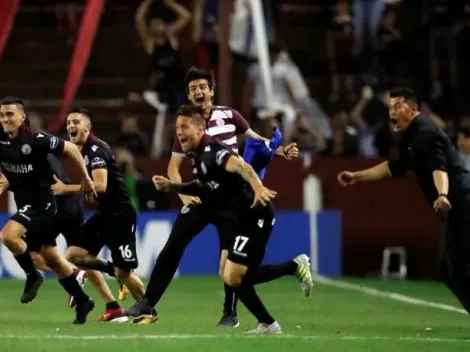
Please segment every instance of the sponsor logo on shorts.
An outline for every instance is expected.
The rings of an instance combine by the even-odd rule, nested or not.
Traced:
[[[189,207],[185,205],[184,205],[181,210],[181,214],[185,214],[189,212],[190,211],[190,207]]]

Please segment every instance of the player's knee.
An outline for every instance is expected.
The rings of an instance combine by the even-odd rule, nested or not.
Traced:
[[[63,264],[64,263],[62,258],[60,256],[56,255],[51,255],[47,254],[49,255],[43,255],[43,258],[47,266],[53,270],[54,272],[60,269]]]
[[[236,287],[240,286],[243,278],[243,276],[241,273],[235,272],[225,271],[223,274],[223,279],[225,283],[226,284],[231,287]]]
[[[116,278],[122,282],[126,282],[129,278],[131,274],[131,270],[127,270],[115,267],[114,271],[115,273]]]
[[[79,265],[83,260],[86,256],[87,254],[75,247],[69,247],[66,252],[65,255],[66,260],[75,265]]]

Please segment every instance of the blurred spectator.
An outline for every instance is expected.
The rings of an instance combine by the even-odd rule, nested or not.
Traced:
[[[456,49],[456,37],[460,28],[457,21],[458,17],[458,8],[457,1],[453,0],[428,0],[424,2],[423,17],[423,21],[429,25],[430,29],[429,41],[430,59],[430,71],[432,83],[432,99],[440,98],[442,94],[442,83],[440,65],[445,57],[448,61],[448,66],[450,73],[450,82],[452,89],[457,90],[457,72]]]
[[[354,27],[357,40],[356,46],[357,52],[362,52],[364,45],[364,28],[366,23],[367,25],[368,33],[372,40],[372,47],[376,48],[377,32],[382,16],[383,11],[386,5],[386,0],[353,0]]]
[[[292,138],[292,142],[296,142],[301,153],[304,152],[312,153],[316,151],[317,147],[317,143],[316,138],[309,125],[309,119],[306,115],[301,115],[296,119]]]
[[[116,141],[116,145],[127,149],[135,156],[147,156],[149,153],[149,147],[147,138],[145,134],[141,132],[138,126],[138,122],[136,117],[131,116],[123,119],[121,125],[121,133],[118,137]]]
[[[64,0],[56,3],[55,8],[55,12],[57,29],[58,33],[64,33],[68,35],[70,40],[74,40],[78,30],[80,23],[80,13],[85,2],[81,0]]]
[[[38,131],[43,131],[43,123],[42,119],[38,113],[34,112],[30,112],[27,117],[28,117],[30,125],[30,128],[33,133],[40,132]]]
[[[325,113],[316,100],[311,97],[310,91],[300,70],[296,64],[290,57],[288,51],[282,50],[278,58],[281,63],[286,65],[288,83],[297,112],[310,118],[310,121],[308,125],[312,133],[320,133],[323,138],[331,139],[331,122],[329,116]]]
[[[345,111],[340,111],[333,116],[332,123],[332,131],[333,129],[332,139],[327,142],[327,147],[323,154],[333,156],[354,156],[357,154],[358,150],[357,129],[349,123],[349,114]]]
[[[470,61],[470,0],[463,0],[462,15],[462,29],[459,35],[458,41],[459,53],[459,58],[462,65],[463,70],[462,74],[463,74],[462,78],[459,83],[464,83],[459,87],[463,89],[464,93],[468,94],[470,86],[468,83],[470,79],[470,68],[468,64]]]
[[[252,17],[252,9],[250,3],[251,0],[234,0],[234,9],[232,23],[230,43],[230,47],[233,52],[244,57],[252,59],[258,59],[258,51],[255,38]],[[273,12],[273,7],[277,5],[274,1],[266,0],[262,0],[263,11],[265,23],[265,26],[268,43],[271,44],[275,42],[275,28]]]
[[[120,147],[114,148],[114,153],[116,162],[120,168],[128,191],[130,195],[131,201],[135,209],[139,211],[139,202],[137,190],[137,184],[139,180],[141,180],[143,175],[141,171],[136,168],[134,158],[130,152],[126,148]]]
[[[396,23],[396,13],[394,9],[390,9],[385,12],[381,25],[378,31],[378,58],[383,77],[384,77],[383,82],[385,85],[390,86],[394,77],[398,72],[399,67],[401,66],[402,46],[402,34]]]
[[[336,14],[333,19],[327,32],[327,52],[332,76],[331,79],[331,85],[330,102],[337,102],[340,98],[341,80],[344,80],[349,100],[352,101],[355,99],[354,90],[354,82],[353,75],[355,71],[354,49],[355,43],[354,25],[350,14],[349,3],[345,0],[339,0],[336,5]]]
[[[196,45],[195,52],[196,50],[196,66],[209,72],[213,72],[217,83],[217,78],[219,59],[219,29],[217,24],[213,18],[208,18],[206,22],[202,23],[202,21],[194,22],[193,32]]]
[[[469,171],[470,171],[470,128],[466,127],[468,128],[461,128],[458,133],[457,136],[457,145],[461,159],[465,168]]]
[[[243,111],[247,116],[253,114],[247,114],[250,110],[257,116],[259,111],[266,114],[259,115],[260,119],[271,115],[271,111],[266,113],[262,110],[266,108],[271,109],[277,112],[282,112],[283,116],[282,121],[282,130],[285,140],[290,140],[293,126],[296,118],[295,102],[293,100],[292,87],[291,87],[289,66],[279,58],[282,49],[276,45],[270,45],[269,50],[270,51],[271,75],[273,87],[273,102],[268,102],[266,96],[259,63],[252,64],[249,68],[248,75],[248,79],[244,88],[244,103],[247,104],[251,103],[251,108],[245,105]]]
[[[144,0],[139,7],[135,15],[135,20],[136,28],[142,42],[143,47],[145,51],[149,56],[152,70],[151,79],[151,90],[144,92],[143,97],[149,104],[159,110],[165,109],[167,107],[173,112],[184,100],[184,88],[182,84],[184,77],[184,68],[178,53],[178,35],[181,31],[191,20],[191,14],[186,8],[179,4],[174,0],[163,0],[163,4],[173,11],[177,14],[177,20],[168,24],[164,22],[162,18],[158,17],[150,17],[149,9],[154,0]]]

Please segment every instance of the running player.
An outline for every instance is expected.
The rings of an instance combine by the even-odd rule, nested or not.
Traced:
[[[300,255],[292,260],[276,265],[261,265],[266,245],[275,222],[274,206],[269,202],[277,193],[264,187],[253,168],[235,153],[226,145],[206,134],[206,124],[201,107],[188,105],[180,108],[177,120],[177,136],[183,151],[194,160],[197,180],[187,183],[174,183],[163,177],[155,175],[153,179],[157,189],[165,191],[172,191],[199,197],[205,206],[206,212],[201,214],[206,220],[210,214],[223,209],[230,210],[234,215],[234,234],[222,275],[226,284],[231,287],[250,311],[255,315],[259,323],[252,333],[281,333],[281,328],[267,311],[255,291],[254,285],[270,281],[285,275],[296,275],[301,281],[304,295],[309,296],[313,286],[312,278],[309,269],[309,261],[307,255]],[[151,285],[156,279],[153,271],[145,298],[126,311],[130,316],[137,317],[151,316],[153,307],[151,301]],[[177,227],[178,218],[173,227]]]
[[[136,300],[141,299],[144,293],[144,284],[132,270],[138,267],[135,232],[136,228],[136,213],[131,201],[123,179],[110,147],[91,133],[91,116],[88,110],[80,108],[69,113],[67,119],[67,130],[71,140],[81,151],[98,196],[98,210],[83,226],[78,240],[69,250],[75,252],[71,262],[78,266],[101,271],[115,277],[126,286]],[[67,185],[58,180],[53,187],[55,194],[75,193],[80,191],[80,185]],[[107,262],[97,257],[104,244],[110,249],[113,262]],[[117,308],[110,318],[118,318],[122,316],[122,310]]]
[[[192,104],[203,109],[206,122],[206,130],[209,135],[215,137],[232,148],[234,152],[238,153],[238,136],[244,136],[262,141],[270,141],[253,131],[240,113],[232,108],[224,106],[217,106],[213,104],[216,83],[212,73],[194,67],[189,70],[185,80],[186,91],[188,99]],[[221,250],[219,272],[221,276],[224,271],[224,267],[233,235],[233,219],[231,212],[223,211],[216,212],[205,224],[200,222],[204,217],[199,215],[205,213],[204,205],[199,198],[179,194],[184,206],[181,212],[184,217],[186,231],[176,231],[186,238],[173,239],[169,241],[160,254],[166,261],[157,260],[156,270],[159,270],[160,263],[166,267],[176,270],[176,266],[180,259],[175,249],[169,246],[174,243],[188,243],[206,226],[211,222],[217,229]],[[222,316],[217,325],[219,327],[237,327],[239,323],[237,312],[237,297],[230,285],[224,285],[225,297]],[[179,141],[175,138],[171,157],[168,167],[168,176],[172,182],[182,182],[179,170],[186,155],[183,151]],[[294,160],[298,155],[298,150],[294,142],[285,146],[279,145],[273,150],[275,155]],[[163,275],[160,282],[164,291],[164,285],[168,285],[173,275]],[[170,256],[166,254],[172,252]]]
[[[76,146],[53,136],[41,133],[32,133],[24,123],[26,118],[23,101],[15,97],[5,97],[0,102],[0,121],[7,138],[0,141],[1,164],[4,176],[9,184],[9,190],[14,193],[15,200],[18,210],[3,227],[1,231],[2,242],[13,254],[17,262],[26,274],[26,281],[21,303],[29,303],[34,299],[43,281],[43,277],[35,267],[23,235],[28,232],[28,242],[38,250],[45,263],[57,276],[61,285],[76,301],[76,316],[74,323],[85,324],[88,313],[94,308],[95,302],[86,295],[76,280],[72,269],[65,259],[61,257],[56,247],[54,223],[54,217],[57,211],[55,200],[50,188],[53,180],[53,174],[48,159],[48,154],[65,155],[74,161],[79,168],[83,178],[81,189],[87,198],[92,200],[96,194],[92,180],[88,176],[85,164]]]

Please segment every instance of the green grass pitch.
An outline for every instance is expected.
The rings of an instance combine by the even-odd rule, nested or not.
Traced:
[[[56,280],[46,280],[35,300],[28,305],[21,305],[19,301],[24,282],[16,280],[0,280],[0,351],[82,351],[163,351],[219,352],[226,351],[249,352],[321,351],[336,352],[375,351],[386,352],[390,351],[411,352],[421,351],[432,352],[470,351],[470,317],[466,314],[400,302],[387,298],[373,296],[318,283],[311,298],[303,298],[298,283],[291,277],[257,287],[268,308],[280,323],[284,331],[283,336],[248,336],[242,332],[255,326],[254,318],[240,304],[239,311],[241,326],[231,331],[215,329],[215,325],[220,316],[223,297],[223,285],[217,277],[185,277],[175,279],[158,306],[160,320],[155,324],[143,326],[126,323],[100,323],[93,321],[105,309],[91,285],[87,285],[86,291],[95,298],[97,305],[85,326],[72,326],[74,311],[66,306],[66,297]],[[366,286],[459,307],[457,302],[442,284],[430,282],[356,280],[350,279],[346,281]],[[130,296],[124,303],[127,307],[133,303]],[[113,290],[117,292],[117,283],[110,281]]]

